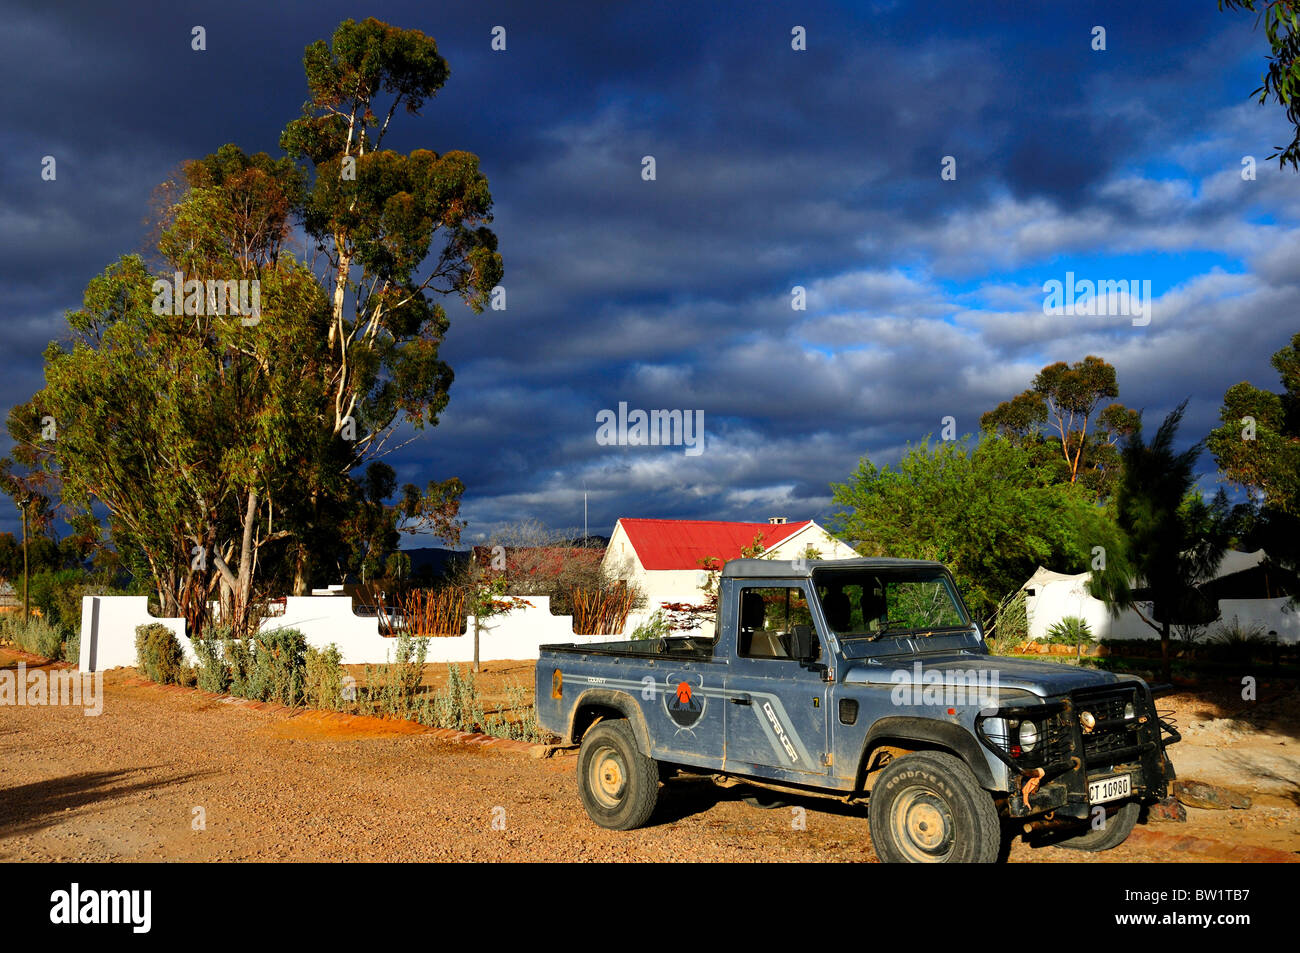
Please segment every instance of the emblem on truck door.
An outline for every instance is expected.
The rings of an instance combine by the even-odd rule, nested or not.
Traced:
[[[701,718],[707,705],[707,698],[703,690],[703,677],[698,674],[671,673],[666,677],[665,689],[662,693],[667,714],[680,730],[691,731]]]

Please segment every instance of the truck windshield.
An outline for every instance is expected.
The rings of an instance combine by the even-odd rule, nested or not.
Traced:
[[[871,571],[853,570],[815,572],[814,583],[826,619],[831,629],[842,638],[876,638],[970,627],[969,620],[946,575],[940,571],[924,569]]]

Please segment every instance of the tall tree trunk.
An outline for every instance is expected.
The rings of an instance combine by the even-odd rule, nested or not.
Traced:
[[[319,514],[320,498],[319,488],[313,486],[309,495],[309,519],[304,532],[300,532],[295,552],[293,596],[308,596],[314,568],[313,554],[305,537],[315,526]]]
[[[295,559],[294,578],[292,586],[292,594],[296,596],[307,596],[310,577],[312,570],[310,552],[305,544],[299,543],[295,549]]]
[[[237,624],[240,632],[245,632],[250,624],[250,606],[253,565],[253,538],[259,497],[256,489],[251,489],[248,494],[246,509],[243,522],[237,589],[235,597],[236,605]]]
[[[220,614],[224,625],[236,630],[233,634],[238,636],[235,601],[235,589],[223,574],[220,580],[219,591],[219,600]]]

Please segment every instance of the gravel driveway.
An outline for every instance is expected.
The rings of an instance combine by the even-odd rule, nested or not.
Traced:
[[[808,800],[802,831],[791,808],[762,811],[743,804],[743,788],[722,789],[706,781],[677,782],[665,789],[652,827],[624,833],[601,830],[588,820],[577,799],[572,757],[542,759],[444,742],[409,724],[362,719],[348,726],[315,713],[256,710],[191,692],[138,684],[128,671],[106,675],[104,713],[92,718],[73,708],[0,707],[0,860],[102,860],[625,861],[874,861],[863,812],[830,801]],[[1144,861],[1212,859],[1139,838],[1108,854],[1091,855],[1055,848],[1012,847],[1011,861]]]

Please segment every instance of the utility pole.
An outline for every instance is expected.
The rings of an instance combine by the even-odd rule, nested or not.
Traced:
[[[31,496],[26,496],[18,503],[22,512],[23,534],[23,625],[27,625],[29,621],[29,575],[28,552],[28,506],[31,501]]]
[[[481,621],[484,611],[483,570],[479,563],[473,548],[471,548],[470,557],[472,568],[472,588],[473,602],[471,606],[475,617],[474,628],[473,661],[472,671],[476,673],[480,672],[480,645]]]

